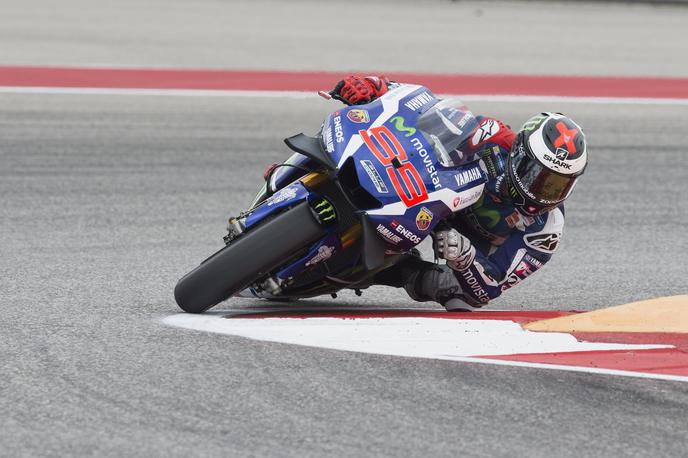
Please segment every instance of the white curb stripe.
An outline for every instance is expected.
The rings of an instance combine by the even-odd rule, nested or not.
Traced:
[[[514,322],[505,320],[451,319],[416,317],[365,318],[347,319],[328,317],[278,318],[230,318],[220,315],[201,315],[177,314],[162,319],[164,324],[189,329],[235,336],[264,341],[346,351],[475,363],[548,369],[642,378],[688,382],[688,377],[613,369],[495,359],[490,359],[490,355],[579,352],[584,351],[642,350],[673,347],[669,345],[639,345],[581,342],[568,333],[538,333],[527,331]]]
[[[209,97],[244,97],[305,99],[318,97],[315,92],[305,91],[278,91],[244,90],[159,89],[86,88],[38,87],[28,87],[0,86],[0,93],[31,94],[59,94],[82,95],[123,95],[156,96]],[[480,101],[510,103],[538,103],[547,102],[593,104],[650,105],[688,105],[688,99],[652,98],[558,96],[518,95],[446,94],[442,94],[438,97],[458,97],[468,101]]]

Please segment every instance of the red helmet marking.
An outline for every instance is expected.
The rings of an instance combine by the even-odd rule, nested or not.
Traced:
[[[567,149],[571,153],[577,153],[575,145],[573,141],[575,137],[579,132],[576,128],[568,129],[564,123],[560,120],[555,126],[560,133],[560,135],[554,142],[554,147],[558,148],[565,144]]]

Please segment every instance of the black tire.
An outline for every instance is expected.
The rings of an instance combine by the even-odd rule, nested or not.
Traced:
[[[307,203],[303,202],[259,226],[248,231],[230,244],[216,253],[179,280],[174,290],[175,300],[181,309],[190,313],[201,313],[223,301],[246,287],[262,276],[279,266],[291,255],[300,249],[324,236],[326,231],[319,223]]]

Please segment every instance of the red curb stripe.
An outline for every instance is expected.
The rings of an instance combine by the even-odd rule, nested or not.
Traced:
[[[661,344],[672,345],[688,354],[688,334],[682,333],[643,333],[637,332],[633,333],[627,332],[574,332],[572,333],[579,341],[612,343],[635,344]]]
[[[481,358],[535,363],[598,368],[682,376],[688,376],[688,354],[677,348],[629,351],[598,351],[551,353],[486,356]]]
[[[643,333],[609,332],[600,333],[584,332],[574,332],[573,334],[579,341],[633,344],[653,344],[672,345],[677,348],[629,351],[622,350],[579,352],[530,354],[492,356],[484,358],[524,362],[600,368],[638,372],[684,376],[688,376],[688,334],[672,333]]]
[[[0,66],[0,86],[11,87],[89,88],[136,89],[225,90],[299,91],[329,90],[346,72],[318,72],[179,69],[91,68],[69,67]],[[590,97],[678,99],[688,98],[688,78],[612,77],[511,75],[454,75],[407,73],[389,73],[390,78],[399,81],[423,84],[438,93],[450,93],[484,95],[516,95]]]

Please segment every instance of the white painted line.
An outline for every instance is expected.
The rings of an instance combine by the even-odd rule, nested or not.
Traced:
[[[637,345],[606,343],[580,342],[572,335],[565,333],[538,333],[525,330],[512,321],[499,320],[453,319],[414,317],[365,318],[348,319],[323,317],[297,318],[227,318],[221,315],[202,315],[178,314],[164,318],[162,323],[183,328],[243,337],[258,340],[346,351],[489,364],[538,368],[679,381],[688,381],[688,377],[598,368],[488,359],[493,355],[552,353],[610,350],[641,350],[673,347],[669,345]]]
[[[688,377],[683,376],[648,373],[599,368],[579,366],[571,366],[517,361],[499,360],[486,358],[464,357],[457,357],[455,358],[445,358],[455,361],[473,363],[507,366],[511,366],[564,371],[580,372],[607,375],[653,379],[675,381],[684,382],[688,382]]]
[[[566,103],[589,104],[610,104],[633,105],[688,105],[688,99],[678,98],[674,99],[654,98],[607,97],[590,97],[568,96],[540,96],[510,95],[485,95],[458,94],[454,95],[442,95],[439,97],[455,96],[467,101],[483,101],[513,103],[541,103],[545,102]]]
[[[318,97],[315,91],[274,91],[252,90],[223,90],[179,89],[133,89],[111,88],[80,88],[0,86],[0,93],[33,94],[105,95],[171,96],[194,97],[244,97],[305,99]],[[510,103],[562,103],[632,105],[688,105],[688,99],[679,98],[675,99],[655,98],[605,97],[544,96],[504,95],[454,94],[440,94],[439,97],[458,97],[467,101],[480,101]]]

